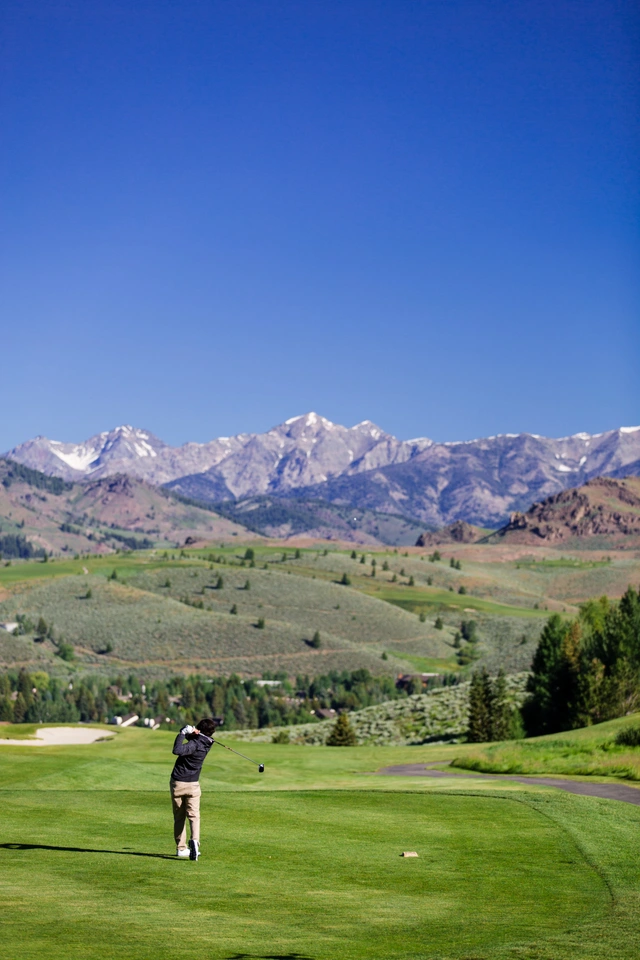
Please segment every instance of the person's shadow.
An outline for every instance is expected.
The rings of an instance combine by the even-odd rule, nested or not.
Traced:
[[[286,955],[276,954],[263,954],[259,955],[251,954],[236,954],[223,960],[314,960],[314,958],[298,954],[291,953]]]
[[[139,852],[125,849],[117,851],[111,850],[58,846],[41,844],[8,842],[0,844],[0,849],[17,850],[45,850],[66,852],[123,855],[174,860],[179,859],[174,856],[167,854]]]

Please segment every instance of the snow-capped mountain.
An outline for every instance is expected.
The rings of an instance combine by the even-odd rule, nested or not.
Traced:
[[[148,431],[128,426],[121,426],[77,444],[37,437],[14,448],[5,455],[25,465],[68,480],[96,478],[123,472],[160,485],[188,475],[208,474],[211,481],[226,488],[226,496],[238,497],[314,484],[348,472],[357,472],[404,461],[430,444],[429,440],[399,441],[369,421],[364,421],[351,428],[342,427],[312,412],[291,419],[263,434],[242,434],[232,437],[223,437],[201,444],[192,442],[173,448]]]
[[[25,465],[68,480],[81,480],[122,473],[165,485],[185,495],[211,502],[264,495],[309,497],[407,516],[437,527],[460,519],[480,525],[500,526],[514,510],[527,510],[532,503],[598,476],[640,475],[640,427],[625,427],[599,434],[580,433],[570,437],[551,439],[529,434],[505,435],[462,442],[435,443],[425,437],[402,442],[367,420],[348,429],[314,413],[292,418],[262,434],[245,434],[171,447],[150,433],[127,425],[76,444],[37,438],[10,450],[6,456]]]

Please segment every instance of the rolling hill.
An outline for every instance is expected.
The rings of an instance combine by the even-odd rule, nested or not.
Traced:
[[[0,459],[0,548],[4,541],[4,557],[14,556],[15,552],[7,548],[9,537],[31,545],[37,550],[57,553],[112,552],[116,550],[158,546],[181,547],[188,538],[193,541],[231,538],[240,535],[249,540],[253,535],[233,521],[219,516],[210,510],[184,503],[168,491],[156,488],[141,480],[119,475],[78,484],[60,480],[5,459]]]

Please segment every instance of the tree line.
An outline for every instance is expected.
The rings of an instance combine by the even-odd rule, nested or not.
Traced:
[[[525,735],[538,736],[587,726],[626,715],[640,709],[640,592],[630,586],[618,603],[605,596],[582,605],[579,615],[573,620],[565,620],[558,614],[552,615],[545,624],[533,659],[530,676],[527,682],[527,696],[519,712],[507,703],[504,673],[493,680],[484,668],[472,675],[470,692],[468,740],[474,742],[502,740]]]
[[[529,695],[522,708],[524,722],[528,735],[538,735],[577,728],[623,716],[640,709],[640,593],[630,586],[619,602],[612,602],[606,597],[584,603],[578,617],[568,622],[556,614],[547,621],[532,663],[532,673],[528,683]]]
[[[313,711],[323,708],[349,711],[394,698],[408,696],[404,690],[397,689],[392,678],[372,676],[366,669],[351,671],[333,671],[319,677],[299,676],[293,684],[284,673],[267,674],[261,679],[272,682],[264,685],[256,678],[242,679],[235,675],[209,678],[200,675],[178,676],[168,679],[145,680],[137,675],[107,677],[89,675],[63,680],[43,672],[11,671],[0,675],[0,720],[12,722],[46,722],[103,721],[114,716],[137,713],[141,723],[146,717],[176,724],[195,723],[204,715],[224,716],[224,729],[256,728],[312,722],[317,719]]]

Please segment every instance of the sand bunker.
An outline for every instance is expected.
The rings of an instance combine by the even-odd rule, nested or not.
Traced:
[[[28,739],[0,739],[0,745],[38,746],[81,745],[90,744],[109,735],[107,731],[95,728],[87,729],[68,727],[49,727],[36,730],[36,737]]]

